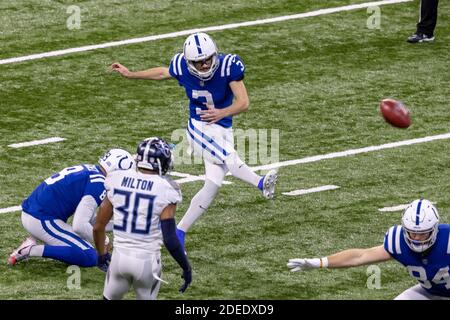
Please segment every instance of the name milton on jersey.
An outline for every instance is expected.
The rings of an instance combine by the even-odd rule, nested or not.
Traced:
[[[123,177],[123,179],[121,185],[123,187],[138,189],[145,191],[151,191],[153,185],[153,181],[146,180],[142,179],[137,179],[130,177]]]

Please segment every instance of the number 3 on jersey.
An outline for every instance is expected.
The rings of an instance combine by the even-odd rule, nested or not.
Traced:
[[[192,90],[192,98],[195,99],[202,97],[206,99],[206,100],[207,101],[202,103],[209,109],[211,109],[215,108],[214,103],[214,101],[212,95],[209,91],[205,90]],[[199,110],[197,108],[197,115]]]
[[[119,196],[123,197],[123,204],[115,209],[115,213],[120,212],[123,216],[121,225],[114,224],[114,230],[122,231],[130,233],[146,235],[150,233],[151,220],[153,209],[153,204],[155,197],[151,195],[138,193],[134,193],[135,195],[132,200],[132,192],[118,189],[114,189],[114,196]],[[140,208],[144,207],[143,201],[148,201],[148,206],[146,212],[142,213]],[[137,225],[144,225],[143,229]],[[131,227],[127,227],[130,225],[130,218],[131,220]]]

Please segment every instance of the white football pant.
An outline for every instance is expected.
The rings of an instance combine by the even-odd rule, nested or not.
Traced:
[[[394,300],[450,300],[450,298],[439,296],[433,295],[428,292],[419,284],[416,285],[406,290],[395,298]]]
[[[132,285],[138,300],[156,300],[160,288],[161,266],[161,261],[160,252],[156,253],[143,253],[121,248],[114,248],[110,265],[107,271],[103,295],[107,300],[120,300],[129,290]]]
[[[197,157],[201,157],[204,159],[205,171],[205,183],[202,189],[194,196],[186,213],[178,224],[177,228],[186,232],[195,223],[211,204],[223,182],[226,173],[230,171],[233,176],[238,178],[257,187],[261,177],[252,171],[239,157],[234,148],[234,140],[232,128],[225,128],[216,124],[210,124],[190,118],[186,132],[190,150]]]

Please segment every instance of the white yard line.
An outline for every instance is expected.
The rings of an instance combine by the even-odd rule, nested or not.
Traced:
[[[311,193],[321,192],[323,191],[332,190],[340,188],[339,186],[331,185],[326,185],[322,186],[308,189],[302,189],[296,190],[289,192],[285,192],[281,193],[284,195],[291,196],[296,196],[303,195]]]
[[[8,145],[8,147],[15,148],[19,148],[32,146],[44,144],[53,143],[62,141],[66,140],[65,138],[57,137],[51,137],[53,138],[49,138],[40,140],[35,140],[27,142],[17,143]]]
[[[445,133],[447,134],[443,134],[408,140],[384,144],[375,146],[371,146],[358,149],[352,149],[345,151],[338,152],[321,155],[286,161],[265,165],[254,167],[251,169],[255,171],[262,170],[269,170],[281,167],[309,163],[323,160],[336,158],[359,154],[388,149],[404,146],[417,144],[429,142],[437,140],[444,140],[450,138],[450,133]]]
[[[192,182],[199,181],[203,181],[205,180],[205,176],[203,175],[198,176],[192,175],[186,175],[188,176],[174,181],[178,183],[179,184],[187,183]],[[229,185],[233,183],[232,182],[223,180],[223,184],[225,185]]]
[[[395,212],[404,210],[410,205],[408,204],[401,204],[403,205],[399,205],[390,207],[386,207],[378,209],[379,212]],[[432,202],[433,205],[437,204],[435,203],[437,202]]]
[[[13,206],[11,207],[0,209],[0,214],[4,213],[8,213],[13,212],[21,211],[21,206]]]
[[[335,13],[340,12],[366,8],[376,6],[388,5],[413,1],[414,0],[387,0],[383,1],[376,1],[338,7],[317,10],[309,12],[297,14],[281,16],[272,18],[221,25],[217,26],[203,27],[164,34],[142,37],[110,42],[101,44],[91,45],[47,52],[12,58],[9,58],[0,60],[0,65],[4,64],[8,64],[51,57],[60,56],[73,53],[89,51],[106,48],[138,43],[153,41],[163,39],[173,38],[181,36],[185,36],[195,32],[204,31],[202,32],[218,31],[236,28],[266,24],[311,17]]]
[[[194,176],[194,175],[182,173],[174,171],[171,171],[170,174],[172,176],[180,177],[185,178]]]

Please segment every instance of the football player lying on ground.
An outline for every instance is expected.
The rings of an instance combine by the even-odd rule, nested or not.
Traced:
[[[21,218],[23,227],[27,230],[30,235],[8,258],[8,265],[14,265],[18,262],[31,257],[41,257],[54,259],[72,265],[87,267],[97,266],[97,253],[89,242],[93,242],[93,225],[97,208],[105,197],[106,193],[104,186],[105,176],[116,170],[128,169],[134,166],[134,159],[127,151],[119,149],[112,149],[99,159],[99,165],[84,164],[66,168],[43,181],[22,203],[22,213]],[[72,226],[67,223],[68,218],[74,214]],[[43,241],[44,245],[37,244],[37,240]]]
[[[233,176],[246,182],[261,190],[264,197],[268,199],[273,198],[277,175],[276,170],[271,170],[264,176],[260,176],[253,172],[239,157],[234,148],[234,142],[232,126],[232,117],[248,110],[249,98],[243,81],[245,67],[239,56],[231,54],[219,54],[216,44],[209,35],[200,32],[190,35],[184,43],[183,52],[175,55],[172,60],[169,67],[157,67],[142,71],[132,72],[119,63],[112,64],[111,68],[126,78],[155,80],[176,79],[180,86],[184,87],[189,101],[189,119],[186,132],[187,139],[191,149],[196,156],[204,159],[205,171],[205,182],[203,187],[193,198],[187,211],[177,226],[177,235],[184,248],[185,234],[190,228],[210,206],[223,182],[226,173],[230,171]]]
[[[316,268],[347,268],[386,261],[393,258],[405,266],[409,274],[420,283],[406,290],[394,299],[399,300],[433,300],[450,299],[450,224],[439,224],[439,216],[437,210],[429,200],[419,199],[409,205],[402,216],[401,225],[393,226],[387,231],[383,245],[365,249],[349,249],[323,258],[305,259],[290,259],[287,265],[292,271],[298,271]]]
[[[140,143],[137,149],[136,168],[114,172],[108,175],[105,181],[107,196],[102,203],[94,228],[94,237],[96,247],[103,263],[102,268],[107,269],[103,295],[105,300],[113,300],[122,299],[132,284],[138,300],[155,300],[159,291],[161,278],[161,246],[162,242],[183,270],[184,284],[180,287],[180,292],[184,292],[192,280],[191,267],[175,232],[175,216],[176,206],[182,199],[181,192],[177,184],[164,175],[172,168],[172,155],[169,145],[163,140],[159,138],[148,138]],[[114,222],[114,246],[111,263],[108,256],[101,253],[105,251],[105,227],[112,217]]]

